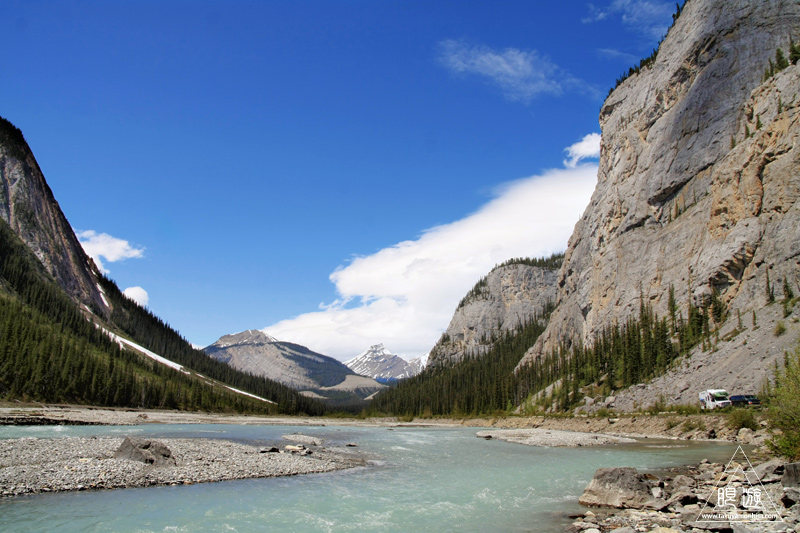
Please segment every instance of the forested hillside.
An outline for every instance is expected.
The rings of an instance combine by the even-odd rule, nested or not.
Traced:
[[[95,272],[48,187],[20,129],[0,117],[0,290],[0,399],[48,402],[70,402],[96,405],[242,411],[250,412],[323,414],[325,406],[275,382],[236,371],[196,350],[170,326],[123,295],[113,281]],[[128,349],[122,349],[105,331],[112,331],[186,368],[182,372]],[[231,387],[262,398],[258,399],[233,391]]]
[[[179,335],[150,313],[122,295],[114,283],[107,279],[102,280],[104,291],[114,304],[113,320],[123,331],[146,347],[206,376],[275,402],[271,403],[235,393],[222,385],[188,375],[145,358],[131,350],[123,350],[94,322],[88,319],[53,281],[33,255],[4,222],[0,221],[0,398],[47,402],[71,402],[98,405],[244,411],[266,413],[296,413],[321,414],[325,407],[279,384],[239,373],[193,349]]]
[[[521,383],[514,370],[527,349],[532,345],[544,329],[550,309],[546,309],[545,314],[535,316],[516,331],[509,331],[494,341],[488,353],[481,356],[468,356],[453,365],[428,367],[419,375],[400,382],[393,388],[378,394],[371,403],[369,411],[374,414],[390,414],[414,416],[425,415],[435,415],[492,414],[501,410],[510,410],[526,398],[520,395]]]

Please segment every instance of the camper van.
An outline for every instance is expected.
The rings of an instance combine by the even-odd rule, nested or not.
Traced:
[[[731,406],[731,402],[728,395],[727,391],[723,389],[709,389],[699,393],[699,397],[701,408],[706,410],[722,408]]]

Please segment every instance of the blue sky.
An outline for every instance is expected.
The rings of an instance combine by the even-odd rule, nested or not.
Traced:
[[[257,328],[344,360],[379,342],[407,358],[429,350],[446,326],[460,297],[494,265],[513,256],[539,256],[563,250],[595,183],[599,107],[618,76],[651,51],[670,22],[676,3],[662,0],[528,1],[144,1],[5,1],[0,6],[0,42],[5,56],[0,88],[0,113],[23,131],[61,207],[84,244],[123,289],[127,289],[192,342],[206,346],[224,334]]]

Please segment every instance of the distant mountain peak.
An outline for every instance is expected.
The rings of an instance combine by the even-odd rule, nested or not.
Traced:
[[[372,378],[380,382],[392,381],[411,377],[419,373],[426,366],[421,362],[422,357],[409,362],[389,351],[382,342],[370,346],[370,348],[344,363],[349,368],[355,373]]]
[[[253,329],[237,333],[226,335],[221,337],[208,347],[223,348],[240,345],[260,345],[278,342],[278,340],[261,330],[251,330]]]

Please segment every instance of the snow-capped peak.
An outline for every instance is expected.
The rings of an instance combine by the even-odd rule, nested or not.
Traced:
[[[354,358],[343,363],[356,373],[383,382],[407,378],[416,375],[424,366],[409,362],[398,356],[391,353],[383,344],[379,343],[372,346]]]

